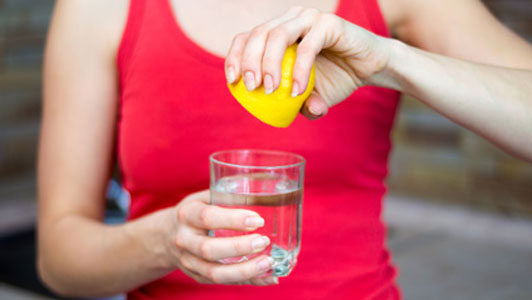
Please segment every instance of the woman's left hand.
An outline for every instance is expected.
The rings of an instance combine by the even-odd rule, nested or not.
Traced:
[[[314,91],[304,104],[301,113],[310,119],[316,119],[325,115],[330,107],[342,101],[356,89],[368,83],[374,75],[384,70],[389,60],[389,40],[378,36],[331,13],[325,13],[313,8],[293,7],[281,16],[254,28],[250,32],[240,33],[234,38],[228,55],[225,62],[225,71],[227,80],[230,84],[243,76],[247,90],[253,90],[263,84],[267,94],[279,87],[281,76],[281,63],[286,48],[300,40],[297,50],[297,56],[293,71],[293,96],[303,93],[306,89],[312,65],[316,63],[316,78]]]

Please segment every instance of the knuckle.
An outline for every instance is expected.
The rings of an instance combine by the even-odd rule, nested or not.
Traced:
[[[236,62],[238,61],[238,56],[241,54],[236,52],[238,52],[239,51],[233,48],[232,48],[228,54],[225,60],[225,64],[224,64],[226,68],[230,65],[232,65]]]
[[[296,64],[298,65],[294,65],[293,72],[293,76],[296,77],[303,76],[304,73],[305,75],[306,69],[306,68],[300,64]]]
[[[245,267],[240,269],[240,274],[244,281],[245,280],[252,278],[256,275],[254,271],[254,268],[250,267]]]
[[[284,39],[287,35],[286,29],[281,26],[279,26],[275,28],[270,32],[270,39],[276,40],[280,40]]]
[[[233,43],[237,43],[242,41],[246,39],[247,33],[242,33],[244,32],[240,33],[239,33],[235,35],[233,39]]]
[[[207,227],[211,226],[212,222],[212,207],[210,206],[205,206],[205,207],[201,209],[199,216],[200,223]]]
[[[202,258],[209,260],[213,260],[213,253],[212,253],[210,244],[206,241],[204,241],[200,243],[199,248],[199,253]]]
[[[253,70],[257,68],[258,68],[257,60],[258,60],[256,55],[255,54],[250,52],[251,51],[246,51],[246,52],[242,59],[242,69],[249,70]]]
[[[187,255],[184,254],[180,256],[179,261],[179,262],[184,268],[189,270],[192,269],[192,262],[191,264],[190,260]]]
[[[307,44],[308,43],[301,43],[297,48],[297,54],[299,57],[304,56],[312,56],[316,54],[316,51],[315,47],[312,46]]]
[[[206,277],[214,283],[219,284],[224,283],[223,279],[219,276],[219,273],[218,268],[214,267],[209,267],[206,272]]]
[[[248,250],[248,247],[247,247],[240,242],[237,241],[237,242],[232,243],[232,247],[235,254],[238,254],[236,255],[247,253],[244,251]]]
[[[187,214],[186,209],[186,205],[182,205],[177,208],[177,219],[179,222],[180,223],[184,223],[186,222]]]
[[[261,25],[254,27],[251,32],[251,35],[260,36],[258,35],[263,35],[267,34],[268,31],[265,25]]]
[[[182,232],[178,232],[175,236],[175,241],[174,239],[175,244],[179,250],[185,248],[184,234]]]
[[[241,64],[242,64],[242,73],[244,73],[247,71],[252,71],[256,77],[256,78],[260,76],[262,74],[260,74],[262,67],[260,60],[257,57],[250,55],[244,57]]]
[[[273,58],[274,57],[267,55],[269,56],[264,56],[262,61],[265,71],[267,70],[271,70],[275,68],[276,66],[277,60]]]
[[[180,265],[184,268],[189,269],[189,266],[188,261],[183,254],[182,256],[181,254],[181,257],[179,257],[178,261]]]
[[[240,61],[239,60],[240,53],[236,53],[236,51],[231,51],[226,58],[224,66],[225,69],[227,69],[231,66],[235,68],[235,72],[239,70]]]

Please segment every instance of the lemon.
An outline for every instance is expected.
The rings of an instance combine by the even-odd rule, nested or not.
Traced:
[[[265,94],[264,87],[262,86],[250,92],[246,89],[242,77],[238,82],[228,85],[230,92],[245,109],[254,116],[263,122],[272,126],[282,128],[287,127],[294,121],[304,102],[308,98],[314,87],[315,75],[315,66],[312,67],[308,85],[305,92],[295,97],[291,97],[292,86],[293,82],[292,73],[296,57],[297,43],[286,49],[281,66],[281,77],[280,86],[271,94]]]

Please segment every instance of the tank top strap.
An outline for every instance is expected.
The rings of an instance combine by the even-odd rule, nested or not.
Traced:
[[[348,21],[367,29],[381,36],[390,37],[390,33],[380,8],[378,0],[340,0],[337,10],[337,14]]]
[[[168,22],[168,17],[173,14],[169,10],[170,6],[167,0],[130,0],[127,20],[120,45],[118,50],[117,59],[119,69],[126,65],[126,62],[135,51],[139,39],[156,33],[159,36],[164,36],[172,32],[171,27]],[[144,43],[144,40],[139,43]]]
[[[130,0],[127,18],[125,26],[119,46],[118,50],[117,57],[118,68],[121,69],[125,65],[125,61],[130,55],[135,47],[137,41],[139,29],[141,28],[144,12],[144,8],[147,1],[145,0]]]

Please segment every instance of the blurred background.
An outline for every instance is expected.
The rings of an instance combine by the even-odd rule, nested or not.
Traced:
[[[388,244],[400,269],[400,282],[406,299],[532,299],[532,165],[512,158],[475,135],[444,118],[414,99],[404,97],[393,136],[394,148],[391,159],[388,183],[390,190],[385,209],[385,217],[389,225]],[[36,202],[35,163],[41,104],[41,72],[44,40],[54,1],[0,0],[0,299],[26,299],[57,298],[39,283],[35,271],[35,232]],[[497,17],[525,38],[532,42],[532,0],[485,0],[486,4]],[[107,223],[121,222],[127,207],[127,198],[122,194],[118,183],[114,182],[109,187]]]

